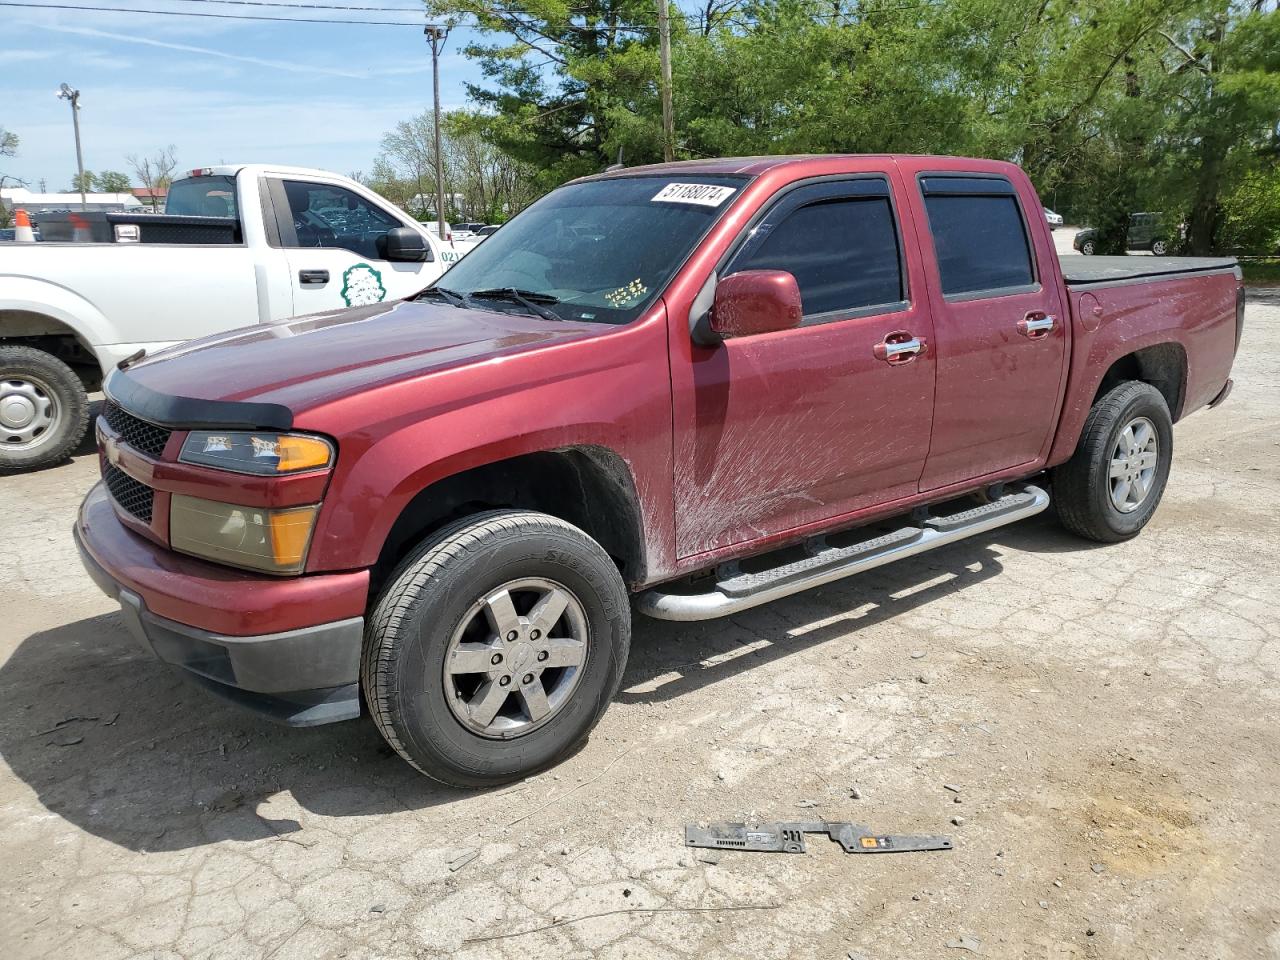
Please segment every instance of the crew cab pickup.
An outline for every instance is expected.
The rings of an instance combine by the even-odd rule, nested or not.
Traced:
[[[286,167],[237,165],[197,169],[172,183],[164,215],[77,213],[41,217],[42,243],[7,243],[0,258],[0,470],[28,469],[58,462],[80,443],[88,427],[87,390],[96,389],[102,375],[139,350],[154,352],[170,344],[262,322],[352,305],[398,300],[425,287],[466,252],[458,245],[443,241],[387,201],[348,178],[321,171]]]
[[[103,480],[87,494],[74,529],[87,568],[146,648],[210,691],[298,726],[356,717],[363,701],[389,744],[420,771],[455,785],[484,785],[520,777],[562,758],[584,740],[619,687],[630,644],[632,611],[681,622],[730,614],[1035,515],[1055,499],[1063,525],[1090,540],[1114,543],[1136,535],[1153,515],[1169,475],[1175,420],[1226,398],[1244,311],[1240,273],[1233,260],[1057,257],[1039,199],[1021,169],[1008,163],[936,157],[831,156],[708,160],[614,171],[565,185],[533,204],[421,294],[217,336],[112,371],[97,428]]]

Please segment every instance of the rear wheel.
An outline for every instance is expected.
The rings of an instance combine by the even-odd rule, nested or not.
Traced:
[[[486,786],[520,778],[565,758],[585,740],[618,689],[630,646],[630,605],[625,585],[609,555],[583,531],[555,517],[527,511],[495,511],[463,520],[439,532],[397,570],[378,602],[367,627],[362,678],[367,703],[384,738],[405,760],[430,777],[458,787]]]
[[[38,468],[62,461],[78,446],[87,431],[89,402],[82,382],[70,367],[52,355],[33,347],[12,345],[0,347],[0,470],[13,471]]]
[[[1156,239],[1152,242],[1151,251],[1154,256],[1164,256],[1168,251],[1168,246],[1165,240],[1161,239]]]
[[[1164,397],[1150,384],[1131,381],[1116,386],[1096,402],[1088,415],[1077,450],[1071,459],[1054,470],[1052,480],[1054,498],[1062,524],[1076,534],[1100,542],[1118,542],[1135,536],[1149,521],[1161,499],[1168,478],[1172,453],[1172,420]]]

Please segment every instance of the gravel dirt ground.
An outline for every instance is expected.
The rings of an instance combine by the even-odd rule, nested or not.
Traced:
[[[509,789],[468,793],[437,788],[389,753],[368,720],[303,731],[278,729],[209,698],[143,655],[80,567],[68,532],[76,505],[96,474],[92,454],[38,474],[0,478],[0,573],[6,586],[0,608],[0,957],[7,958],[482,958],[963,958],[1280,957],[1280,740],[1276,601],[1280,598],[1280,294],[1262,291],[1250,303],[1233,397],[1178,426],[1172,482],[1154,521],[1138,540],[1106,548],[1077,541],[1043,517],[721,622],[682,626],[639,619],[624,688],[586,747],[559,768]],[[711,853],[681,846],[686,821],[820,819],[861,821],[882,832],[950,833],[956,848],[936,853],[849,857],[823,837],[811,838],[807,855]]]

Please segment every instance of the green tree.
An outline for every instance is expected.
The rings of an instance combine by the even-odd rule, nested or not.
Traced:
[[[487,42],[471,43],[463,52],[479,62],[486,82],[467,86],[483,120],[483,134],[513,158],[538,171],[540,186],[547,189],[575,176],[599,171],[621,152],[629,164],[661,158],[657,97],[658,66],[654,0],[513,0],[427,0],[429,13],[447,19],[468,18]]]
[[[93,192],[95,185],[95,176],[92,171],[86,170],[83,174],[77,173],[72,176],[70,188],[70,192]]]
[[[128,175],[122,172],[109,170],[99,172],[93,176],[93,183],[98,191],[106,193],[128,193],[131,188],[131,181]]]
[[[1280,11],[1266,11],[1260,0],[1245,7],[1225,0],[1201,4],[1177,29],[1160,34],[1169,46],[1170,73],[1182,80],[1175,91],[1182,107],[1171,117],[1171,138],[1191,186],[1186,225],[1188,253],[1209,253],[1221,242],[1224,223],[1223,196],[1230,186],[1233,160],[1237,168],[1254,166],[1251,160],[1269,154],[1274,165],[1277,145],[1276,133],[1280,120]]]

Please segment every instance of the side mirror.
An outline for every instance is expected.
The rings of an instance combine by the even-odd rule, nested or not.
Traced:
[[[407,227],[395,227],[377,240],[377,248],[382,259],[398,262],[428,262],[434,260],[426,240],[417,231]]]
[[[710,321],[711,331],[721,339],[726,339],[791,329],[799,324],[803,315],[802,300],[796,279],[791,273],[779,270],[748,270],[733,274],[720,280],[716,286]]]

